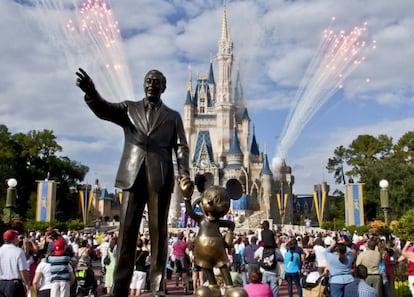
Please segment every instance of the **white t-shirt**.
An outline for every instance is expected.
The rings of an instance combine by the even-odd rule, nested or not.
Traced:
[[[46,262],[47,261],[42,260],[38,265],[35,271],[36,273],[40,273],[43,275],[42,276],[39,282],[39,291],[49,289],[51,289],[52,286],[51,279],[52,276],[50,271],[51,267],[51,264]]]
[[[102,263],[103,263],[103,259],[105,258],[108,253],[109,246],[109,242],[105,241],[101,243],[96,249],[100,251]]]
[[[0,248],[0,280],[4,280],[21,279],[20,271],[29,270],[29,267],[23,250],[13,244],[3,244]]]
[[[75,242],[71,242],[70,244],[72,247],[72,249],[75,255],[78,255],[79,249],[79,245],[74,241]]]
[[[327,265],[326,259],[324,255],[325,248],[319,245],[315,245],[313,248],[315,254],[315,258],[317,265],[317,267],[326,267]]]

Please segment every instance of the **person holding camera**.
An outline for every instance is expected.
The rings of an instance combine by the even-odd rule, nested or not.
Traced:
[[[351,249],[347,247],[343,241],[337,243],[335,239],[331,239],[331,245],[325,249],[325,256],[329,270],[329,281],[331,297],[344,297],[344,291],[346,286],[354,281],[352,270],[352,266],[354,259],[354,255]]]

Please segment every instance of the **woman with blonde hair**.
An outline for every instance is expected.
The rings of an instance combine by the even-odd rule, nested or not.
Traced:
[[[112,287],[114,282],[115,257],[114,254],[116,243],[116,238],[112,238],[110,241],[109,245],[108,254],[109,260],[109,264],[104,266],[106,271],[105,274],[105,286],[107,289],[107,293],[110,293]]]

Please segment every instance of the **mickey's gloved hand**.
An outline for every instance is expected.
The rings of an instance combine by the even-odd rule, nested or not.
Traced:
[[[194,191],[194,184],[192,180],[191,180],[189,176],[184,176],[179,179],[179,181],[180,189],[184,197],[184,200],[191,200],[191,197]]]

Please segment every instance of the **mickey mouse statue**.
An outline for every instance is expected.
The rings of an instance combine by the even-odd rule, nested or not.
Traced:
[[[221,292],[214,274],[213,268],[219,268],[225,284],[225,297],[248,297],[247,293],[243,288],[233,287],[226,251],[226,248],[231,247],[233,243],[233,232],[235,228],[234,222],[221,219],[228,211],[230,207],[230,199],[229,191],[222,187],[213,185],[209,187],[203,192],[201,197],[191,203],[191,198],[194,187],[194,183],[187,177],[180,180],[180,186],[187,194],[184,198],[187,214],[199,224],[199,230],[194,243],[194,252],[196,264],[200,266],[207,277],[209,285],[197,288],[195,292],[195,297],[221,297]],[[194,211],[195,204],[199,204],[202,214],[199,214]],[[224,238],[220,231],[220,227],[227,228]]]

